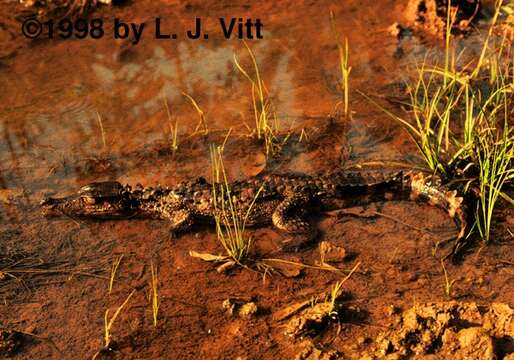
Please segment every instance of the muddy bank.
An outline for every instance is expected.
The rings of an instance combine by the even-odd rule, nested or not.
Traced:
[[[443,356],[452,354],[456,359],[487,359],[506,358],[514,349],[513,335],[514,327],[514,310],[505,304],[493,303],[489,306],[478,306],[474,303],[466,303],[448,302],[450,303],[426,304],[416,305],[394,320],[393,329],[380,335],[376,340],[377,351],[367,358],[400,358],[414,355],[439,354]]]

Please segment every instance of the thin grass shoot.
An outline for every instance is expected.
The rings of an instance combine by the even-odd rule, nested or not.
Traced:
[[[188,94],[183,92],[182,94],[189,100],[193,107],[196,111],[199,117],[199,121],[192,135],[193,136],[197,134],[200,134],[206,136],[209,132],[209,130],[207,124],[205,112],[204,112],[194,98]]]
[[[172,152],[173,157],[178,149],[179,144],[178,143],[178,120],[176,117],[174,125],[172,122],[172,117],[171,112],[169,108],[168,102],[166,98],[163,98],[163,102],[166,110],[168,121],[170,132],[170,149]]]
[[[343,111],[346,118],[349,114],[349,83],[350,73],[352,68],[349,65],[349,49],[348,38],[344,36],[344,42],[342,42],[339,32],[337,30],[335,15],[331,9],[330,16],[331,24],[338,50],[340,74],[341,78],[339,85],[342,93],[342,97]]]
[[[123,254],[122,254],[113,261],[111,268],[111,274],[110,276],[108,290],[109,294],[111,294],[113,287],[113,286],[115,279],[116,273],[119,267],[124,256]]]
[[[115,311],[113,315],[109,319],[109,309],[106,310],[104,317],[104,347],[99,351],[93,355],[92,359],[95,360],[99,356],[105,351],[110,351],[110,346],[112,342],[112,328],[117,318],[123,309],[127,304],[135,292],[137,290],[133,290],[128,296],[125,300]]]
[[[104,130],[103,123],[101,116],[97,110],[96,112],[97,116],[97,120],[100,128],[102,140],[103,147],[103,151],[105,152],[107,148],[105,132]]]
[[[153,323],[154,327],[157,327],[158,315],[159,307],[160,305],[158,291],[158,278],[157,269],[152,260],[150,268],[151,270],[151,279],[150,286],[151,290],[150,295],[152,307],[152,315]]]

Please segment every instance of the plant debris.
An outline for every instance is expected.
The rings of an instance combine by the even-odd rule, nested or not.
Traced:
[[[28,291],[41,286],[59,283],[67,281],[73,276],[80,276],[104,278],[104,275],[107,268],[108,261],[106,257],[91,256],[78,259],[71,258],[67,259],[59,258],[55,256],[49,256],[45,258],[24,252],[18,251],[15,253],[5,251],[0,256],[0,296],[5,300],[20,294],[19,288],[23,288]]]

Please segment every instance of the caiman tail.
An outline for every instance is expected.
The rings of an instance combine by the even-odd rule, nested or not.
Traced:
[[[451,251],[444,258],[456,256],[463,246],[466,234],[467,224],[467,211],[466,206],[463,202],[464,198],[458,195],[457,190],[450,190],[441,185],[440,179],[435,176],[426,176],[420,172],[418,173],[406,173],[403,177],[403,183],[409,193],[409,199],[415,201],[422,201],[445,210],[454,221],[458,227],[459,231]]]
[[[342,204],[334,204],[331,208],[346,208],[376,202],[381,202],[393,200],[406,200],[423,202],[446,211],[456,224],[458,231],[452,250],[445,258],[456,255],[462,247],[466,235],[467,223],[467,212],[463,197],[459,196],[456,190],[450,190],[447,186],[443,185],[439,177],[411,171],[388,174],[373,172],[354,172],[343,171],[327,176],[332,182],[337,183],[339,188],[336,197],[342,200]]]

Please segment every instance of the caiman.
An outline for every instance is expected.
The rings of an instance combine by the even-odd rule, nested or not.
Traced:
[[[467,222],[462,197],[457,196],[457,191],[448,189],[436,176],[426,176],[421,173],[403,172],[387,175],[381,173],[348,171],[337,171],[327,174],[313,176],[298,174],[262,175],[229,184],[219,183],[211,184],[201,177],[193,181],[181,183],[173,187],[144,187],[139,184],[133,187],[112,181],[92,183],[81,188],[77,193],[67,197],[45,199],[40,203],[46,216],[64,215],[74,218],[109,219],[150,218],[167,220],[171,225],[171,233],[176,234],[187,231],[196,223],[215,223],[216,218],[229,211],[228,196],[240,218],[245,218],[245,226],[263,226],[271,224],[285,233],[282,246],[283,250],[298,249],[316,237],[316,228],[307,220],[310,214],[382,201],[399,200],[419,200],[443,209],[455,222],[458,228],[455,244],[459,244],[465,234]],[[230,193],[227,197],[227,188]]]

